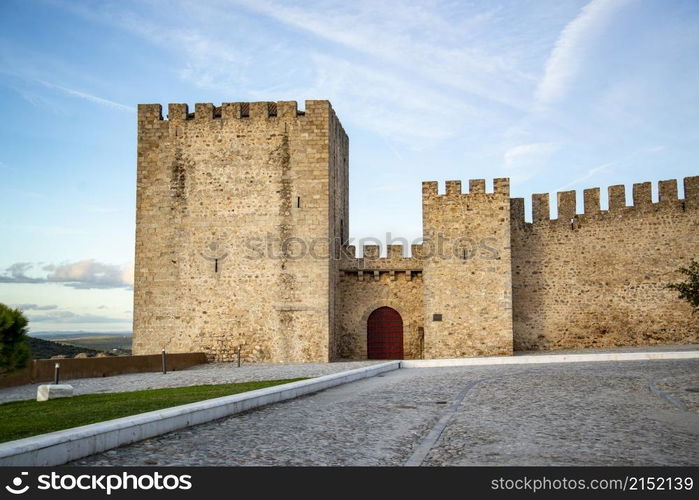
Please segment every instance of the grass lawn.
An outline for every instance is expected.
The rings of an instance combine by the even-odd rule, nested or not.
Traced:
[[[209,385],[147,390],[131,392],[83,395],[40,402],[34,400],[13,402],[0,404],[0,443],[60,430],[190,403],[259,389],[305,379],[292,379]]]

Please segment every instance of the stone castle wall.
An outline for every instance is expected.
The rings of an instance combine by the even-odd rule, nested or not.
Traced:
[[[349,149],[348,138],[338,119],[330,122],[330,168],[329,209],[328,217],[331,223],[330,234],[332,247],[329,252],[333,256],[328,263],[329,269],[328,324],[331,325],[329,344],[329,358],[332,360],[340,357],[337,351],[338,342],[335,324],[335,316],[340,313],[336,308],[338,302],[339,266],[339,258],[343,244],[349,240],[349,162],[348,153]]]
[[[337,294],[336,332],[337,340],[337,356],[342,359],[367,359],[367,319],[374,310],[385,306],[393,308],[400,314],[403,321],[404,349],[404,359],[420,359],[423,355],[423,339],[424,315],[422,261],[419,257],[421,252],[421,245],[412,245],[412,256],[408,258],[402,245],[388,245],[386,257],[379,257],[379,247],[374,245],[364,245],[362,258],[355,258],[355,247],[349,246],[344,249],[339,265],[339,278]]]
[[[306,101],[306,112],[299,112],[295,102],[253,103],[196,104],[195,113],[189,113],[186,105],[170,104],[167,121],[163,119],[160,105],[139,105],[136,260],[134,300],[134,353],[141,354],[159,352],[162,347],[172,352],[202,351],[215,360],[233,360],[240,345],[245,361],[328,361],[331,355],[335,269],[332,259],[316,258],[334,251],[337,220],[330,214],[346,212],[347,144],[347,138],[328,101]]]
[[[367,358],[367,320],[372,311],[387,306],[397,310],[403,319],[404,355],[409,359],[512,354],[513,349],[525,350],[699,342],[699,320],[666,284],[680,279],[676,268],[687,265],[699,247],[699,176],[684,179],[685,199],[678,199],[676,181],[661,181],[658,202],[652,203],[650,182],[633,186],[633,206],[627,206],[623,186],[610,186],[609,210],[601,210],[599,189],[585,190],[583,214],[576,214],[576,192],[557,193],[558,218],[550,221],[548,194],[533,195],[533,223],[524,221],[524,199],[509,197],[509,179],[495,179],[493,192],[487,192],[484,179],[470,180],[467,194],[459,181],[446,181],[446,193],[439,194],[437,182],[423,182],[423,245],[412,245],[410,258],[401,246],[390,245],[384,258],[376,246],[365,246],[359,259],[349,242],[348,138],[328,101],[306,101],[304,113],[292,102],[197,104],[192,114],[186,104],[171,104],[164,120],[160,104],[138,106],[138,171],[133,353],[139,354],[201,351],[217,361],[234,360],[239,346],[247,362],[316,362]]]
[[[487,194],[484,179],[469,180],[469,193],[462,193],[461,181],[446,181],[446,194],[439,194],[437,182],[423,182],[423,246],[425,322],[425,358],[436,358],[512,354],[512,287],[510,245],[510,212],[509,179],[494,179],[494,192]]]
[[[699,241],[699,176],[684,179],[685,199],[678,199],[676,181],[662,181],[659,186],[659,202],[652,203],[650,182],[633,186],[633,206],[627,206],[624,185],[609,187],[609,210],[600,210],[600,192],[599,188],[584,190],[584,214],[576,214],[576,192],[572,191],[557,193],[557,219],[549,220],[549,194],[533,195],[533,223],[524,223],[524,199],[512,199],[512,245],[514,340],[515,349],[527,350],[644,345],[666,343],[696,343],[699,339],[699,320],[686,302],[678,299],[675,291],[666,289],[665,284],[683,279],[676,271],[698,255]]]

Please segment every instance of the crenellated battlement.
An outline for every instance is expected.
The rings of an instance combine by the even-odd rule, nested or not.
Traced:
[[[638,213],[644,213],[661,210],[682,211],[699,208],[699,176],[685,177],[683,181],[685,195],[683,199],[678,199],[678,188],[676,179],[658,181],[658,202],[652,202],[652,182],[633,183],[631,194],[631,203],[627,205],[626,186],[622,185],[609,186],[607,190],[608,210],[602,210],[600,205],[601,189],[597,187],[583,190],[583,213],[577,213],[577,192],[573,190],[556,192],[557,214],[555,220],[550,217],[550,193],[532,194],[532,223],[525,222],[525,203],[523,198],[512,198],[511,203],[511,220],[514,227],[525,227],[547,223],[562,223],[575,227],[587,219],[606,217],[632,216]]]
[[[531,195],[532,222],[525,222],[525,198],[511,198],[509,178],[432,181],[422,183],[422,244],[409,245],[405,239],[389,237],[385,248],[372,239],[358,240],[357,246],[340,244],[349,240],[349,139],[328,100],[250,102],[145,104],[138,105],[137,191],[134,299],[134,354],[198,351],[217,361],[232,361],[240,351],[245,362],[324,362],[341,359],[427,359],[511,355],[514,349],[552,349],[659,344],[691,344],[699,341],[690,308],[666,287],[696,254],[699,241],[699,176],[684,178],[684,196],[677,180],[637,183],[628,189],[623,185]]]
[[[494,188],[493,192],[486,192],[486,183],[485,179],[470,179],[468,182],[468,192],[464,192],[462,188],[462,182],[458,180],[449,180],[445,182],[445,193],[440,195],[438,187],[438,181],[426,181],[422,183],[422,190],[423,200],[430,199],[451,199],[455,197],[465,197],[500,196],[509,197],[510,193],[510,182],[509,178],[494,178],[493,183]]]
[[[389,273],[392,280],[397,273],[404,273],[407,279],[412,279],[416,277],[421,277],[423,268],[422,258],[424,249],[422,244],[413,244],[411,248],[411,257],[406,256],[404,245],[387,245],[387,254],[384,258],[380,256],[380,245],[363,245],[362,250],[362,257],[357,257],[355,245],[342,246],[341,259],[339,266],[342,276],[355,275],[361,280],[366,276],[372,276],[377,281],[382,273]]]
[[[192,113],[187,103],[170,103],[167,107],[167,114],[163,117],[163,108],[161,104],[138,104],[138,122],[154,122],[161,121],[180,122],[193,121],[197,122],[221,119],[226,120],[258,120],[300,118],[319,114],[331,107],[327,100],[305,100],[305,111],[298,109],[297,101],[257,102],[242,102],[222,103],[219,107],[211,103],[196,103]]]

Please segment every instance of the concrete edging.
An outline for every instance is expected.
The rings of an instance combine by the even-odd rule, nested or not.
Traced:
[[[690,359],[699,358],[699,351],[667,351],[663,352],[641,352],[581,354],[531,355],[473,358],[436,359],[428,360],[401,360],[401,368],[417,368],[463,366],[534,364],[616,361],[631,361],[677,359]]]
[[[315,378],[224,397],[207,400],[64,430],[0,444],[0,466],[48,466],[65,464],[70,461],[176,430],[218,419],[244,411],[316,392],[339,385],[374,376],[401,368],[399,360]]]

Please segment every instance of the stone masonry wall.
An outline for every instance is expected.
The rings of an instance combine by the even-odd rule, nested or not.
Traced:
[[[210,360],[234,360],[239,346],[246,362],[320,362],[338,359],[366,359],[366,321],[373,310],[385,305],[399,311],[404,323],[404,356],[409,359],[512,354],[512,349],[528,350],[699,342],[699,317],[665,285],[681,278],[676,269],[699,256],[699,177],[684,178],[685,199],[678,199],[676,181],[660,181],[658,203],[652,203],[650,182],[633,185],[633,206],[626,206],[624,186],[609,187],[609,210],[600,210],[600,189],[584,190],[584,214],[576,214],[576,192],[557,193],[558,219],[549,221],[548,194],[533,195],[533,223],[524,222],[524,199],[509,199],[509,179],[494,179],[494,193],[486,192],[484,179],[469,180],[469,193],[462,193],[460,181],[446,181],[446,194],[439,194],[436,182],[423,182],[423,245],[413,245],[411,257],[405,257],[402,246],[389,246],[387,257],[379,258],[378,247],[365,246],[362,259],[355,256],[355,248],[345,245],[349,237],[348,138],[328,101],[306,101],[304,113],[292,102],[197,104],[192,114],[186,104],[169,104],[166,120],[158,103],[138,106],[138,156],[136,254],[133,353],[205,352]]]
[[[403,321],[404,355],[405,359],[418,359],[422,358],[423,326],[423,311],[422,262],[419,258],[422,246],[413,244],[411,257],[405,257],[403,245],[388,245],[387,256],[379,258],[379,246],[367,245],[363,247],[363,258],[356,258],[354,246],[345,247],[339,266],[339,277],[337,295],[336,331],[337,341],[336,351],[338,359],[367,359],[367,321],[370,314],[378,308],[386,306],[394,309],[400,314]]]
[[[437,182],[423,182],[423,244],[425,323],[425,358],[434,358],[497,355],[508,355],[512,353],[512,319],[509,179],[494,179],[494,193],[486,193],[484,179],[469,180],[469,194],[461,193],[461,181],[446,181],[446,194],[439,195]]]
[[[332,226],[330,230],[331,242],[331,257],[329,261],[330,272],[329,316],[328,320],[330,325],[334,324],[337,312],[336,307],[337,301],[336,297],[339,280],[339,257],[342,250],[342,246],[349,238],[349,160],[348,153],[349,149],[348,138],[339,121],[335,119],[330,122],[330,172],[331,176],[330,183],[329,212],[328,216]],[[329,356],[330,360],[339,358],[336,348],[338,344],[336,328],[332,328],[329,343]]]
[[[136,265],[134,300],[134,353],[141,354],[159,352],[162,347],[172,352],[202,351],[215,360],[233,360],[239,345],[245,361],[314,362],[329,360],[333,309],[330,304],[333,291],[330,259],[316,258],[307,246],[313,241],[316,254],[329,254],[334,226],[329,214],[335,210],[331,183],[332,153],[341,163],[346,156],[347,138],[328,101],[306,101],[306,112],[299,112],[295,102],[251,103],[197,104],[193,114],[182,104],[170,104],[167,121],[162,119],[161,105],[139,105]]]
[[[514,326],[514,344],[516,350],[539,350],[569,348],[624,346],[699,342],[699,319],[686,302],[678,299],[675,291],[666,289],[665,284],[682,279],[676,270],[699,256],[699,176],[684,179],[685,200],[677,199],[677,181],[660,181],[658,203],[652,203],[650,182],[633,186],[633,206],[627,206],[624,185],[609,187],[609,210],[600,210],[600,188],[584,190],[584,214],[576,214],[576,194],[574,190],[557,194],[558,220],[549,220],[548,194],[533,195],[533,223],[524,223],[524,199],[512,199],[512,247]]]

